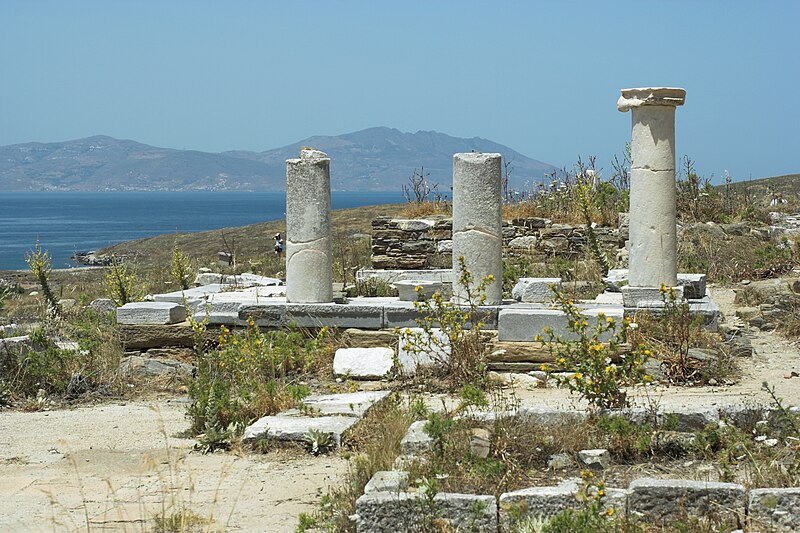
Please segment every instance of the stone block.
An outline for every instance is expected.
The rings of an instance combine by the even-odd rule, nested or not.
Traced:
[[[663,308],[666,299],[668,301],[669,297],[661,293],[660,287],[634,287],[629,285],[622,287],[621,291],[623,295],[623,303],[626,308],[653,309]],[[684,295],[682,285],[674,287],[676,302],[680,302]]]
[[[358,379],[380,379],[386,376],[392,369],[394,362],[394,350],[387,347],[374,347],[372,348],[341,348],[336,351],[333,363],[333,370],[335,375]]]
[[[567,509],[578,509],[582,504],[576,497],[580,484],[578,479],[568,479],[556,486],[534,487],[501,494],[499,500],[500,530],[505,532],[514,531],[512,517],[521,513],[522,517],[541,518],[551,517]],[[605,509],[611,508],[624,513],[627,494],[625,490],[609,488],[603,501],[603,505]]]
[[[352,393],[319,395],[315,395],[305,398],[302,402],[305,406],[322,415],[337,415],[361,417],[372,407],[390,395],[389,391],[366,391]]]
[[[286,324],[286,304],[282,302],[280,303],[262,303],[258,304],[250,303],[244,303],[239,305],[236,311],[237,318],[242,321],[246,321],[252,317],[254,323],[261,327],[280,327]]]
[[[418,366],[433,365],[440,365],[449,360],[451,351],[448,336],[437,328],[432,328],[429,335],[423,328],[406,328],[400,331],[398,342],[398,355],[397,359],[400,371],[406,373],[414,373]]]
[[[391,492],[395,493],[405,491],[408,486],[409,473],[406,471],[390,470],[392,471],[381,471],[375,472],[372,477],[367,483],[364,488],[364,493],[368,494],[376,492]]]
[[[706,294],[706,274],[698,274],[678,273],[677,277],[679,285],[683,287],[683,294],[686,299],[702,299]]]
[[[304,441],[304,436],[312,429],[330,435],[337,447],[341,445],[342,435],[358,421],[358,417],[350,416],[333,416],[311,417],[278,414],[278,415],[263,417],[246,428],[243,435],[242,440],[246,442],[261,439],[269,439],[300,442]]]
[[[313,304],[292,303],[287,305],[286,312],[286,323],[293,323],[301,327],[316,328],[325,326],[343,328],[379,329],[383,328],[383,305],[363,305],[323,303]]]
[[[359,270],[356,274],[357,281],[363,281],[368,278],[372,277],[384,280],[388,283],[392,283],[403,280],[414,280],[437,281],[444,283],[451,283],[453,276],[453,270],[449,268],[444,269],[414,270],[395,270],[365,269]]]
[[[160,358],[153,358],[138,356],[129,356],[122,359],[118,368],[119,372],[123,374],[149,378],[156,377],[173,375],[183,378],[189,378],[193,376],[196,369],[193,365],[188,364],[178,361]]]
[[[537,244],[538,240],[536,236],[531,235],[529,236],[522,236],[513,238],[508,244],[508,247],[513,250],[526,250],[526,251],[535,249]]]
[[[580,463],[585,467],[595,470],[602,470],[608,468],[611,464],[611,457],[609,451],[606,449],[589,449],[578,451],[577,456]]]
[[[403,492],[374,492],[360,496],[356,503],[356,529],[358,533],[379,533],[420,531],[421,526],[420,497],[417,493]],[[434,511],[442,524],[449,531],[472,531],[489,532],[497,530],[497,504],[494,496],[448,493],[439,493],[434,498]]]
[[[748,494],[748,512],[749,530],[758,531],[800,531],[800,487],[792,488],[773,488],[751,489]]]
[[[186,308],[182,305],[170,302],[133,302],[117,308],[117,322],[121,324],[144,324],[163,325],[180,323],[186,320]]]
[[[700,517],[712,515],[719,517],[727,524],[732,525],[744,522],[746,498],[744,486],[738,484],[671,479],[640,478],[631,482],[628,491],[628,512],[643,517],[647,520],[660,523],[669,523],[687,515]]]
[[[569,322],[567,316],[560,310],[537,307],[514,306],[499,310],[498,323],[498,341],[533,341],[537,335],[543,335],[544,328],[550,328],[555,335],[567,340],[573,340],[578,337],[568,329]],[[602,313],[607,317],[612,317],[616,319],[621,319],[623,315],[623,309],[614,306],[589,308],[582,311],[592,325],[598,315]],[[610,331],[602,338],[606,341],[610,336]]]
[[[417,455],[425,453],[431,449],[433,443],[433,439],[424,430],[427,421],[414,421],[409,427],[400,444],[401,452],[402,455]]]
[[[553,287],[557,290],[561,290],[561,278],[520,278],[512,290],[512,297],[516,300],[521,302],[536,303],[547,303],[553,301]]]
[[[537,407],[522,406],[519,410],[519,416],[523,418],[527,418],[539,425],[551,426],[562,425],[575,425],[583,423],[587,421],[589,416],[586,411],[570,409],[568,410],[555,408]]]
[[[437,292],[442,292],[443,285],[441,282],[424,280],[403,280],[397,281],[392,284],[398,291],[400,301],[416,301],[420,299],[427,299]],[[420,290],[416,289],[420,286]]]
[[[117,306],[115,302],[111,299],[107,298],[99,298],[92,301],[89,306],[94,311],[102,313],[111,312],[116,312]]]

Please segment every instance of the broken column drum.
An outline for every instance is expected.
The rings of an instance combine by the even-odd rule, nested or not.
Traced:
[[[330,158],[321,151],[304,149],[300,151],[300,159],[287,159],[286,222],[286,296],[289,303],[325,303],[333,301],[332,286],[332,248],[331,231]]]
[[[495,278],[486,288],[486,304],[493,305],[502,303],[502,221],[501,217],[502,195],[502,174],[501,155],[496,153],[458,153],[453,156],[453,212],[452,251],[454,276],[453,293],[455,302],[464,302],[467,298],[467,291],[457,282],[460,272],[459,257],[464,257],[466,267],[473,277],[472,289],[484,278],[491,275]]]
[[[675,108],[685,102],[685,90],[678,88],[634,88],[622,90],[617,104],[619,111],[632,113],[630,210],[629,286],[644,287],[677,286],[676,186],[675,181]]]

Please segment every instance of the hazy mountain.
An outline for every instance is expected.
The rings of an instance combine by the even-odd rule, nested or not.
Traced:
[[[214,153],[153,147],[133,141],[101,136],[55,143],[27,143],[0,147],[0,190],[15,191],[57,190],[93,191],[148,190],[282,190],[285,186],[285,159],[296,157],[301,146],[310,146],[327,152],[332,158],[332,189],[337,190],[398,190],[415,169],[424,168],[430,181],[439,183],[442,191],[449,190],[452,171],[452,155],[457,152],[477,151],[502,153],[512,168],[511,181],[513,188],[521,188],[527,182],[553,170],[552,166],[525,156],[505,146],[482,138],[463,139],[435,132],[404,133],[394,129],[377,127],[338,136],[315,136],[284,147],[262,152],[236,151]]]

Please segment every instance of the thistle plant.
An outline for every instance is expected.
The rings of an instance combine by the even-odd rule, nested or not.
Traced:
[[[180,249],[176,239],[174,243],[171,261],[170,275],[178,284],[183,291],[190,289],[193,274],[193,268],[191,258]]]
[[[49,283],[52,270],[52,262],[51,257],[48,251],[41,248],[37,239],[34,249],[26,254],[25,260],[38,282],[42,290],[49,313],[54,316],[61,316],[61,309],[58,300],[53,293]]]
[[[118,307],[141,298],[141,293],[139,287],[139,279],[133,270],[127,267],[129,266],[112,253],[110,268],[104,279],[104,285],[111,299],[115,302]]]

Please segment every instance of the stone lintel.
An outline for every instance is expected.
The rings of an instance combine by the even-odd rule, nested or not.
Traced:
[[[632,108],[646,106],[669,106],[676,107],[684,104],[686,92],[683,88],[650,88],[630,88],[621,90],[621,95],[617,103],[618,110],[622,112],[626,112]]]

